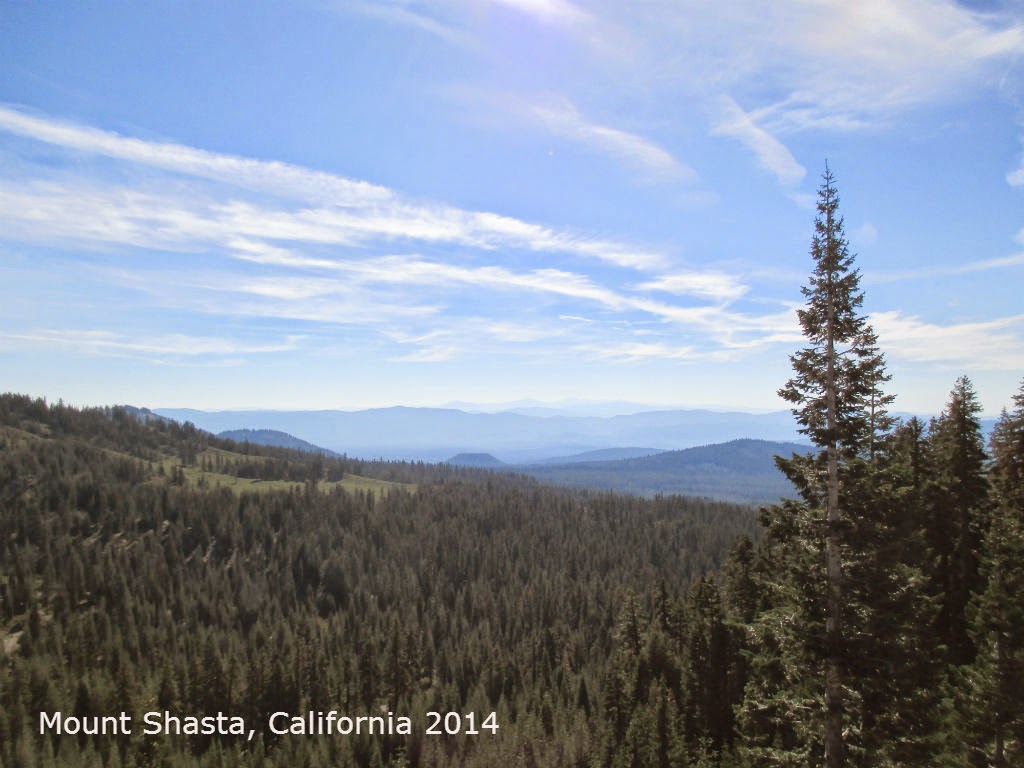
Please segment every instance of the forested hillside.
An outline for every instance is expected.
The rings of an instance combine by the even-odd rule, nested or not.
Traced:
[[[755,518],[748,508],[674,498],[651,500],[548,489],[525,479],[449,467],[355,462],[222,440],[190,427],[162,421],[143,423],[121,408],[80,410],[12,395],[0,397],[0,640],[0,759],[4,766],[96,765],[583,765],[614,760],[639,680],[664,680],[680,702],[702,694],[706,673],[690,679],[678,664],[693,632],[710,632],[704,575],[718,567],[737,536],[754,534]],[[276,735],[266,728],[270,714],[334,710],[354,716],[391,712],[414,720],[412,735]],[[151,710],[199,717],[220,712],[241,717],[259,732],[255,738],[210,734],[151,736],[140,733],[141,716]],[[79,718],[134,713],[136,728],[131,735],[40,734],[40,713],[59,712]],[[499,729],[472,735],[425,735],[427,711],[475,713],[477,728],[492,711]],[[669,634],[655,641],[645,625],[655,615]]]

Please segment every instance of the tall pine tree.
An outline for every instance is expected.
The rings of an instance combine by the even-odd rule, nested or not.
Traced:
[[[834,176],[827,166],[818,195],[815,229],[810,251],[815,267],[803,292],[807,305],[797,313],[807,345],[791,357],[794,375],[779,392],[791,404],[801,430],[820,450],[815,454],[776,461],[800,492],[801,499],[763,512],[767,544],[777,559],[777,582],[772,590],[774,606],[754,630],[757,642],[779,648],[788,658],[779,663],[757,662],[741,722],[752,736],[753,758],[784,765],[798,752],[802,762],[837,768],[845,764],[847,740],[856,740],[860,721],[852,712],[858,708],[857,680],[851,679],[852,619],[864,613],[853,605],[860,593],[850,585],[847,565],[858,559],[858,516],[871,507],[866,501],[875,488],[870,462],[885,444],[892,422],[886,411],[893,398],[882,391],[889,377],[873,331],[862,312],[863,294],[845,233]],[[820,675],[818,685],[808,684],[808,673]]]

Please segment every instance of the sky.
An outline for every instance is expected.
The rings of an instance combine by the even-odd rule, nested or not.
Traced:
[[[816,192],[827,163],[837,181],[847,236],[863,277],[864,308],[885,352],[897,410],[925,414],[940,412],[958,375],[970,376],[987,415],[1007,405],[1024,378],[1024,3],[872,0],[687,0],[339,0],[41,3],[0,0],[0,388],[82,405],[125,403],[151,407],[307,409],[575,400],[751,410],[786,408],[776,393],[791,373],[789,355],[802,344],[796,314],[808,274]]]

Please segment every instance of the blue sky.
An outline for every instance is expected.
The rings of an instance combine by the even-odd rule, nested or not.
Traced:
[[[347,0],[312,2],[24,3],[5,0],[0,11],[0,388],[83,404],[126,402],[147,406],[323,408],[574,399],[750,409],[784,408],[775,393],[789,375],[788,355],[801,343],[794,312],[808,271],[814,195],[827,159],[838,181],[849,239],[863,274],[866,307],[888,360],[899,411],[939,411],[957,375],[970,375],[989,414],[1007,404],[1024,376],[1024,7],[1019,3],[865,0],[571,2],[567,0]]]

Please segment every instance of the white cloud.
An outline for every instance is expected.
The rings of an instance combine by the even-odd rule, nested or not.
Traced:
[[[624,342],[610,344],[581,346],[578,350],[596,359],[614,362],[634,363],[649,360],[695,360],[703,356],[695,347],[687,345],[678,346],[657,342]]]
[[[292,301],[301,301],[348,292],[346,287],[337,280],[327,279],[314,279],[306,277],[277,276],[272,278],[255,278],[239,280],[232,290],[242,293],[248,293],[262,297]]]
[[[279,196],[339,205],[377,204],[393,199],[394,193],[384,187],[276,161],[264,161],[210,152],[175,143],[150,141],[122,136],[112,132],[29,114],[0,104],[0,130],[52,145],[162,169],[180,174],[220,181],[255,191],[269,192]]]
[[[489,248],[496,248],[519,245],[535,251],[555,251],[591,257],[622,267],[644,270],[662,266],[667,260],[665,255],[614,241],[585,237],[562,231],[556,231],[549,228],[493,213],[476,213],[470,215],[466,244]]]
[[[661,276],[654,280],[635,285],[635,290],[652,291],[660,291],[678,295],[687,295],[710,299],[715,301],[728,302],[738,299],[750,289],[735,276],[719,272],[687,272]]]
[[[442,362],[453,359],[461,353],[461,349],[452,345],[446,345],[442,346],[432,346],[424,348],[399,356],[388,359],[392,362],[427,363]]]
[[[557,269],[540,269],[523,272],[515,272],[500,266],[469,267],[397,256],[385,256],[368,261],[350,262],[338,267],[349,270],[356,281],[369,283],[423,285],[447,285],[458,284],[502,290],[522,290],[553,294],[569,298],[594,302],[612,310],[623,310],[636,305],[629,298],[596,283],[586,276]]]
[[[518,272],[496,265],[470,267],[406,255],[376,255],[371,258],[341,258],[305,257],[285,248],[239,239],[230,244],[238,258],[259,263],[290,267],[311,268],[345,274],[345,281],[310,278],[287,278],[240,283],[240,290],[252,285],[259,285],[258,293],[283,297],[306,297],[331,293],[339,286],[401,285],[420,286],[484,286],[496,289],[521,289],[592,300],[610,307],[621,307],[627,301],[613,292],[598,285],[583,275],[555,269],[544,269]]]
[[[411,351],[389,359],[395,362],[440,362],[470,355],[478,355],[482,351],[490,353],[500,348],[506,352],[510,351],[509,344],[519,348],[520,353],[527,352],[532,355],[542,354],[544,342],[557,338],[564,333],[550,324],[540,325],[498,320],[487,317],[473,317],[462,319],[451,318],[441,321],[433,330],[415,335],[393,327],[383,329],[381,333],[400,345],[416,347]]]
[[[693,169],[677,160],[671,153],[656,144],[636,134],[590,121],[580,113],[576,106],[566,99],[550,100],[546,103],[521,104],[517,111],[531,121],[540,125],[553,134],[574,141],[599,152],[606,153],[649,175],[666,180],[696,181],[697,175]]]
[[[277,343],[250,343],[217,337],[200,337],[181,334],[170,334],[137,339],[103,330],[42,329],[24,333],[0,333],[0,338],[15,342],[30,342],[35,346],[72,348],[80,352],[104,355],[122,355],[135,354],[188,357],[279,353],[298,349],[302,336],[289,336]]]
[[[309,269],[330,269],[335,268],[337,262],[328,258],[305,256],[290,249],[284,248],[260,241],[239,237],[229,241],[227,245],[233,255],[239,259],[260,264]]]
[[[543,326],[522,324],[502,321],[497,322],[481,320],[481,328],[485,333],[502,342],[521,343],[530,343],[539,341],[559,335],[559,331],[552,328],[549,323]]]
[[[750,115],[743,111],[731,97],[722,97],[720,101],[721,117],[712,130],[713,135],[725,135],[736,139],[754,153],[759,165],[775,175],[779,182],[786,186],[794,186],[799,184],[806,174],[806,169],[798,163],[789,150],[778,140],[754,122]]]
[[[872,314],[870,320],[878,335],[881,347],[893,361],[900,360],[939,364],[961,370],[998,370],[1011,371],[1024,369],[1024,314],[985,321],[940,325],[924,321],[915,316],[908,316],[897,310]]]

